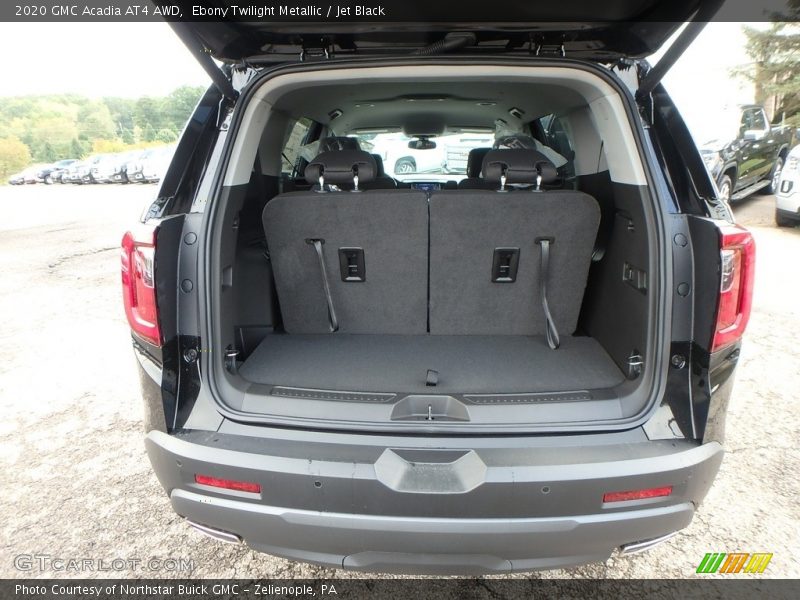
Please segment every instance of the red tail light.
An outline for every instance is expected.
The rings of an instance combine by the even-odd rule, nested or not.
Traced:
[[[722,348],[741,338],[749,320],[752,304],[755,263],[755,243],[750,233],[744,228],[737,226],[729,226],[721,229],[721,265],[720,290],[714,339],[712,347],[712,352]]]
[[[135,234],[129,231],[122,238],[121,266],[124,306],[127,319],[132,330],[144,339],[157,346],[161,346],[161,337],[158,322],[158,314],[156,296],[154,264],[155,243],[155,229],[145,228]]]
[[[209,475],[195,474],[195,483],[221,488],[254,493],[260,493],[262,487],[257,483],[240,481],[216,478]]]
[[[626,501],[670,496],[672,492],[672,486],[665,486],[663,487],[605,493],[603,499],[603,503]]]

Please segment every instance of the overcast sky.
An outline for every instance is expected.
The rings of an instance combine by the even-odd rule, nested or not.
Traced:
[[[210,80],[168,26],[162,23],[0,23],[0,96],[73,92],[93,96],[121,96],[162,95],[183,84],[207,85]],[[710,23],[665,79],[666,86],[688,121],[727,103],[752,101],[752,86],[731,79],[730,70],[747,62],[741,25],[736,23]]]
[[[0,23],[0,96],[73,92],[95,97],[104,96],[137,97],[143,95],[163,95],[183,84],[208,85],[209,78],[166,23]]]

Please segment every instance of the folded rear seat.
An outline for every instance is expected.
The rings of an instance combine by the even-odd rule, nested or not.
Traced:
[[[427,330],[428,210],[426,193],[409,190],[364,190],[377,176],[376,160],[368,153],[354,149],[322,153],[307,166],[305,175],[313,190],[280,194],[267,204],[262,215],[285,330],[292,334],[316,334],[336,331],[355,334],[424,334]]]
[[[591,196],[577,191],[537,191],[538,187],[556,179],[556,169],[545,156],[534,150],[493,150],[484,157],[483,176],[493,189],[433,192],[430,199],[430,330],[433,334],[468,335],[545,335],[552,348],[558,346],[558,334],[574,334],[585,289],[600,213],[597,203]]]

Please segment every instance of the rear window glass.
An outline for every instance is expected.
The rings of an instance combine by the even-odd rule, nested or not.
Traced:
[[[438,179],[460,180],[466,177],[467,160],[470,150],[481,147],[491,147],[494,142],[494,131],[468,132],[431,137],[430,141],[435,143],[435,148],[419,149],[410,148],[408,143],[417,138],[409,137],[400,132],[378,133],[357,133],[350,136],[358,139],[362,150],[379,155],[383,162],[385,171],[388,175],[401,179],[405,176],[414,176],[418,179],[420,175],[434,176]]]

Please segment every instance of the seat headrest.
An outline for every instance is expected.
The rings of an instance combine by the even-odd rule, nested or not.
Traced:
[[[320,142],[318,152],[320,153],[345,150],[353,150],[357,151],[361,149],[358,139],[352,137],[338,136],[331,136],[322,139]]]
[[[367,152],[359,150],[339,150],[321,153],[309,163],[305,170],[305,177],[308,183],[315,185],[319,183],[320,176],[324,177],[324,184],[352,185],[354,181],[354,175],[358,176],[359,184],[374,181],[377,173],[377,165],[372,155]]]
[[[480,177],[484,158],[491,149],[490,147],[481,147],[479,148],[474,148],[469,152],[467,162],[466,173],[467,177],[472,178]]]
[[[493,182],[501,182],[501,176],[505,173],[505,184],[535,184],[540,175],[542,183],[550,183],[557,179],[558,174],[555,166],[546,156],[537,150],[529,149],[496,149],[487,153],[483,160],[482,171],[485,180]]]
[[[386,175],[383,160],[380,154],[374,154],[373,152],[372,156],[376,163],[376,177],[383,177]]]

